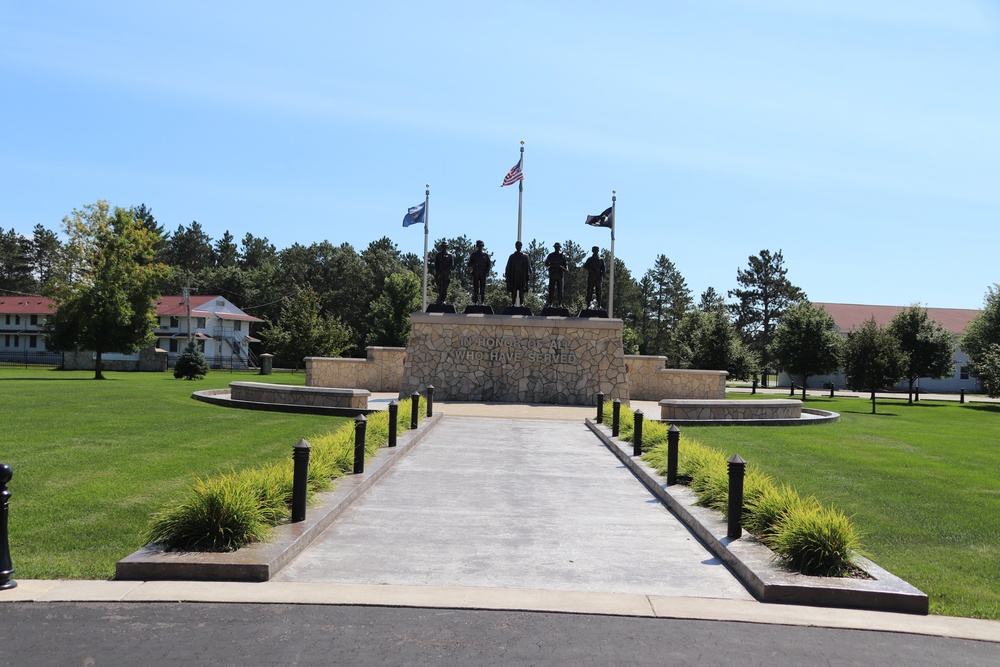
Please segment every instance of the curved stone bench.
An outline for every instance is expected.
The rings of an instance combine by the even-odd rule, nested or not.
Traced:
[[[231,400],[257,403],[332,408],[345,408],[357,410],[367,410],[369,391],[361,389],[293,386],[287,385],[250,382],[230,382]]]
[[[765,420],[788,419],[800,419],[802,412],[802,402],[793,399],[736,400],[718,399],[664,399],[659,402],[662,421],[678,421]]]

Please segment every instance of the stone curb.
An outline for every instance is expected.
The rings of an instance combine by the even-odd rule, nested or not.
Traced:
[[[272,538],[267,542],[255,543],[234,552],[222,553],[167,551],[155,544],[147,545],[117,563],[115,579],[134,581],[167,580],[264,582],[269,580],[308,546],[368,489],[383,477],[393,464],[414,448],[443,417],[438,414],[426,420],[414,431],[408,430],[400,434],[396,448],[382,447],[373,458],[365,463],[365,472],[360,475],[347,475],[336,480],[334,490],[317,495],[317,500],[308,507],[305,521],[280,525],[274,528]]]
[[[650,490],[672,512],[701,540],[710,551],[727,564],[758,600],[766,602],[901,612],[927,615],[929,607],[929,596],[865,558],[857,557],[855,562],[874,579],[858,579],[808,576],[787,571],[778,564],[775,554],[750,534],[733,541],[727,537],[727,523],[717,511],[695,505],[696,495],[684,485],[665,486],[654,470],[639,458],[632,455],[632,448],[611,437],[609,430],[588,418],[585,423],[602,441]]]

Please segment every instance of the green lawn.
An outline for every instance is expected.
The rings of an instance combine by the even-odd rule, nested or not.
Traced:
[[[92,380],[93,373],[1,368],[0,373],[0,401],[3,431],[0,435],[0,462],[12,465],[9,529],[12,558],[17,578],[112,578],[115,562],[143,545],[142,534],[152,513],[166,503],[183,498],[194,474],[201,475],[283,459],[291,460],[292,446],[300,439],[334,430],[344,419],[243,410],[213,406],[190,398],[194,390],[226,387],[233,380],[304,384],[304,374],[279,373],[263,378],[256,375],[215,371],[196,383],[174,379],[170,373],[107,373],[104,381]]]
[[[810,398],[805,405],[842,413],[838,423],[802,427],[684,427],[681,433],[756,463],[778,481],[793,484],[804,495],[812,494],[849,514],[863,534],[867,554],[879,564],[929,594],[932,613],[1000,619],[1000,405],[950,403],[922,401],[911,406],[899,400],[879,401],[877,415],[871,415],[868,400]],[[730,398],[750,398],[737,393]]]

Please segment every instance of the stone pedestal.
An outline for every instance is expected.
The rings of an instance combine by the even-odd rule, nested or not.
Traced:
[[[428,385],[435,386],[435,397],[440,400],[593,405],[597,393],[603,391],[607,400],[618,398],[627,403],[629,394],[621,334],[623,325],[620,319],[600,319],[582,320],[575,318],[496,315],[463,315],[412,313],[411,318],[411,337],[407,348],[400,394],[404,399],[416,391],[423,393]]]

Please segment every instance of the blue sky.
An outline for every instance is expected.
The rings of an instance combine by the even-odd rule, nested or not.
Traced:
[[[696,296],[709,285],[722,293],[736,286],[736,271],[761,249],[782,250],[790,279],[816,301],[979,308],[988,286],[1000,280],[995,261],[1000,232],[1000,3],[974,0],[793,1],[511,2],[496,4],[453,2],[143,3],[7,2],[0,5],[0,78],[3,82],[0,227],[28,234],[37,222],[57,230],[63,215],[100,198],[125,207],[144,202],[168,231],[197,220],[214,239],[228,231],[265,236],[279,248],[326,239],[360,248],[387,235],[404,251],[420,253],[424,241],[418,227],[401,228],[402,215],[431,188],[430,239],[462,235],[482,240],[502,263],[517,236],[517,187],[498,187],[525,140],[523,239],[609,246],[608,232],[583,225],[584,218],[609,206],[612,188],[618,191],[616,252],[638,279],[661,253],[674,261]]]

